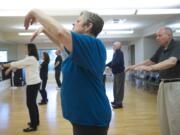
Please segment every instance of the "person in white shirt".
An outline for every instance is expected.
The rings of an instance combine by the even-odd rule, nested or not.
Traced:
[[[28,56],[21,60],[1,65],[5,68],[9,68],[6,70],[6,74],[7,74],[14,68],[25,68],[26,84],[27,82],[26,93],[26,100],[29,113],[30,118],[30,122],[28,122],[29,127],[22,130],[25,132],[27,132],[36,131],[39,124],[39,114],[38,107],[36,102],[38,91],[40,87],[41,80],[39,74],[39,65],[38,61],[39,59],[37,50],[36,45],[32,43],[28,43],[27,46],[27,54]]]

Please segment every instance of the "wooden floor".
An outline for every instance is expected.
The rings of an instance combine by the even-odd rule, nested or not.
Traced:
[[[112,110],[112,120],[110,124],[108,135],[158,135],[160,134],[157,116],[156,103],[156,94],[151,93],[140,89],[137,89],[131,86],[130,86],[127,81],[125,89],[124,108],[122,109]],[[28,126],[25,124],[29,121],[28,114],[25,101],[25,87],[20,87],[22,88],[12,89],[6,90],[6,92],[0,93],[0,135],[25,135],[28,133],[23,133],[22,129]],[[63,119],[61,111],[60,100],[59,92],[55,88],[55,84],[48,84],[47,88],[48,90],[48,95],[49,101],[47,105],[43,106],[39,106],[40,118],[40,126],[38,127],[38,131],[27,134],[40,135],[72,135],[72,128],[69,122]],[[112,83],[106,83],[107,94],[111,102],[112,100]],[[40,94],[38,97],[38,101],[40,101]]]

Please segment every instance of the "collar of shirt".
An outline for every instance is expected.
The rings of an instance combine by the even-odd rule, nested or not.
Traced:
[[[174,46],[174,42],[175,42],[173,38],[166,49],[165,47],[163,50],[164,53],[170,50],[172,50],[170,49]]]

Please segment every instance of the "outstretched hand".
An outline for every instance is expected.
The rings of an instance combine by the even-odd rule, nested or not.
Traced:
[[[5,72],[5,75],[7,75],[11,72],[12,68],[8,68]]]
[[[3,70],[4,69],[3,64],[0,64],[0,69]]]

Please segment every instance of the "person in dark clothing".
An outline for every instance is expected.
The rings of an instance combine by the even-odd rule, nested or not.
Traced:
[[[62,52],[59,50],[58,49],[55,53],[57,56],[55,60],[54,68],[55,70],[55,77],[57,85],[57,90],[61,88],[61,81],[60,80],[61,70],[62,58],[60,54]]]
[[[43,52],[43,53],[42,57],[43,61],[40,66],[40,77],[42,81],[41,88],[40,90],[39,90],[42,97],[42,99],[40,103],[38,104],[41,105],[47,104],[48,100],[47,96],[46,87],[47,82],[48,78],[48,65],[50,60],[49,56],[47,52]]]
[[[115,109],[124,107],[123,106],[123,105],[124,91],[125,75],[124,68],[125,70],[124,63],[124,56],[122,51],[121,50],[122,44],[119,42],[115,42],[113,45],[114,52],[113,56],[112,61],[107,64],[106,66],[110,67],[112,70],[112,72],[114,76],[113,87],[113,91],[114,101],[110,103],[113,105],[111,106]]]
[[[179,135],[180,131],[180,116],[179,118],[180,110],[180,69],[180,43],[174,40],[173,37],[173,32],[171,28],[165,27],[161,27],[156,33],[156,38],[157,44],[158,42],[160,46],[159,48],[151,58],[139,64],[134,65],[130,66],[125,71],[134,70],[156,71],[159,71],[160,75],[161,83],[160,82],[157,98],[157,103],[160,123],[160,127],[161,135]]]

